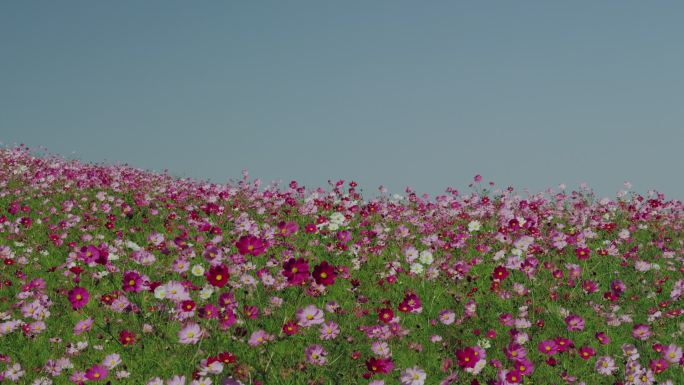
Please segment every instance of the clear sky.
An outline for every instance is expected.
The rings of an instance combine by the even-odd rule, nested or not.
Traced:
[[[671,198],[684,199],[684,2],[680,1],[326,1],[5,1],[0,3],[0,141],[47,147],[50,152],[88,161],[119,162],[154,170],[168,169],[171,174],[221,182],[239,178],[244,168],[263,181],[296,179],[307,186],[327,186],[327,179],[355,179],[369,195],[385,184],[392,192],[402,192],[406,186],[435,195],[451,185],[464,192],[476,173],[504,188],[509,185],[535,192],[564,183],[573,188],[586,181],[600,196],[612,196],[629,180],[640,193],[656,188]]]

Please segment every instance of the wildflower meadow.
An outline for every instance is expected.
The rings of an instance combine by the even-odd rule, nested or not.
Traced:
[[[275,384],[310,385],[345,384],[382,385],[464,384],[497,385],[533,384],[614,385],[684,384],[684,204],[655,191],[640,196],[627,185],[612,198],[598,198],[586,185],[573,190],[560,186],[535,194],[499,187],[476,176],[471,185],[432,198],[407,189],[400,195],[381,190],[366,197],[354,181],[331,181],[327,188],[304,187],[297,182],[264,185],[244,172],[244,178],[224,184],[174,177],[121,165],[93,164],[33,153],[27,147],[0,148],[0,382],[4,384],[268,385]]]

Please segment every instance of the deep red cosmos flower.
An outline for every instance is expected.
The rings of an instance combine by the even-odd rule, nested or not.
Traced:
[[[495,279],[500,280],[504,280],[509,274],[508,270],[503,266],[497,266],[494,270],[492,276]]]
[[[228,364],[233,363],[236,361],[237,357],[233,354],[229,352],[222,352],[217,355],[218,361],[225,363],[223,364]]]
[[[135,334],[127,330],[122,330],[119,334],[119,340],[123,346],[133,345],[136,341],[135,338],[136,338]]]
[[[327,261],[324,261],[318,265],[314,267],[313,273],[313,277],[317,284],[328,286],[335,284],[335,279],[337,275],[334,266],[330,265]]]
[[[578,259],[583,260],[585,260],[589,258],[590,256],[590,249],[585,247],[583,248],[577,248],[575,249],[575,253]]]
[[[194,310],[196,306],[196,303],[192,300],[185,300],[180,303],[180,308],[181,306],[182,311],[186,312],[190,312]]]
[[[456,351],[456,356],[458,360],[458,365],[464,368],[473,368],[479,360],[478,354],[473,348],[469,347],[464,348]]]
[[[582,346],[578,351],[578,352],[580,356],[583,360],[588,360],[595,355],[595,350],[592,348],[588,346]]]
[[[380,321],[384,323],[388,323],[394,318],[394,314],[392,310],[388,308],[383,308],[378,311],[378,317]]]
[[[405,296],[402,302],[399,304],[398,309],[403,312],[411,312],[416,311],[421,308],[422,308],[422,304],[419,297],[413,293],[409,293],[405,295]]]
[[[224,287],[227,283],[230,276],[229,273],[228,267],[222,264],[216,266],[212,266],[206,274],[206,276],[210,284],[219,288]]]
[[[370,358],[365,363],[368,370],[372,373],[381,373],[385,374],[390,372],[394,368],[394,364],[390,358]]]
[[[252,235],[247,235],[241,237],[235,244],[240,254],[243,255],[249,254],[253,256],[257,256],[261,254],[266,250],[267,246],[267,242],[263,240]]]
[[[288,321],[288,322],[284,324],[282,328],[283,332],[287,335],[292,335],[296,334],[299,330],[299,326],[297,322],[295,321]]]
[[[68,292],[68,299],[71,304],[73,309],[76,310],[84,307],[87,305],[89,298],[89,293],[86,288],[79,287],[75,287]]]
[[[290,258],[284,265],[282,273],[287,279],[290,285],[298,285],[306,281],[309,277],[309,268],[308,261],[302,258]]]
[[[142,290],[142,277],[137,272],[129,271],[123,274],[123,291],[129,291],[138,292]]]

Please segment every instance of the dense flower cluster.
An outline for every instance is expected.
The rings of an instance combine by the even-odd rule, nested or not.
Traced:
[[[123,166],[94,165],[31,154],[26,148],[0,149],[0,382],[27,384],[101,383],[163,385],[320,384],[338,383],[380,385],[468,384],[499,385],[530,384],[621,384],[625,385],[684,384],[684,308],[684,205],[654,191],[645,196],[624,189],[613,199],[597,199],[586,186],[568,193],[563,185],[542,193],[521,195],[511,188],[496,189],[477,176],[467,194],[451,188],[434,199],[407,189],[405,195],[389,195],[382,187],[377,198],[363,199],[355,182],[333,181],[329,189],[307,189],[293,181],[285,187],[244,179],[223,185],[176,178]]]

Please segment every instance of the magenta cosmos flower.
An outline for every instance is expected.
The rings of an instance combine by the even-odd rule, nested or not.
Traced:
[[[555,341],[553,340],[544,340],[539,343],[538,348],[539,352],[544,353],[542,354],[552,355],[557,353],[558,351],[558,347]]]
[[[76,310],[82,308],[86,306],[89,300],[89,293],[86,288],[79,287],[75,287],[68,292],[68,299],[71,304],[73,309]]]
[[[123,290],[126,291],[138,292],[142,290],[142,278],[139,273],[133,271],[129,271],[123,274]]]
[[[369,371],[373,374],[377,373],[381,373],[385,374],[390,372],[394,368],[394,364],[391,358],[371,358],[366,361],[366,366]]]
[[[86,378],[90,381],[97,381],[104,380],[108,375],[108,371],[106,367],[102,365],[94,365],[86,371]]]
[[[243,255],[249,254],[253,256],[257,256],[261,254],[266,250],[267,246],[267,242],[263,240],[252,235],[247,235],[241,237],[235,244],[240,254]]]

